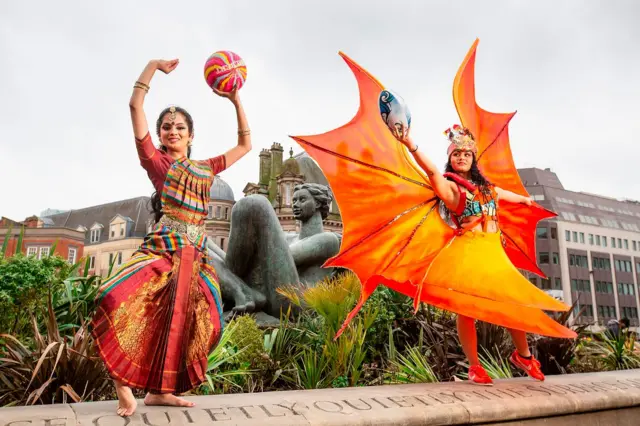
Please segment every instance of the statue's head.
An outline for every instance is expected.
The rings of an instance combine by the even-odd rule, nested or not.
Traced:
[[[295,218],[303,222],[307,221],[317,212],[321,213],[322,219],[326,219],[329,213],[330,204],[333,199],[332,194],[328,186],[314,183],[307,183],[294,186],[293,203],[293,213]]]

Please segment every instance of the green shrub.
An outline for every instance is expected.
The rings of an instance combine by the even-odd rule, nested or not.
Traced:
[[[242,350],[235,359],[235,363],[242,365],[249,365],[253,367],[262,367],[265,361],[263,332],[259,328],[254,318],[248,315],[235,317],[228,325],[228,327],[234,330],[229,339],[230,344],[236,346],[238,350]]]

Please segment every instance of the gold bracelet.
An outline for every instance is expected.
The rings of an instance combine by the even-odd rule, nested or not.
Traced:
[[[138,81],[136,81],[136,84],[138,84],[148,89],[150,89],[150,86],[142,82]]]
[[[143,90],[148,93],[149,89],[143,86],[138,84],[134,84],[134,89],[137,88]]]
[[[251,132],[250,129],[245,129],[247,130],[238,130],[238,136],[245,136],[250,135]]]

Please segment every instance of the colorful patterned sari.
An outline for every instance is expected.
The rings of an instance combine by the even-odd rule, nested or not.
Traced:
[[[180,393],[190,390],[206,380],[207,358],[210,351],[218,342],[224,326],[219,284],[215,270],[205,262],[206,250],[206,235],[204,231],[204,220],[207,215],[210,190],[215,175],[225,169],[225,157],[220,156],[204,161],[194,161],[187,158],[176,160],[153,146],[150,134],[136,143],[141,163],[161,197],[163,217],[151,230],[140,247],[125,264],[104,282],[99,291],[97,311],[92,321],[92,332],[100,354],[113,378],[131,387],[155,393]]]

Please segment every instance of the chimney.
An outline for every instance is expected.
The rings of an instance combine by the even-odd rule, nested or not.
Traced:
[[[283,155],[284,151],[281,144],[274,142],[271,148],[271,170],[269,184],[269,200],[274,201],[276,197],[277,193],[277,189],[276,178],[282,173]]]

